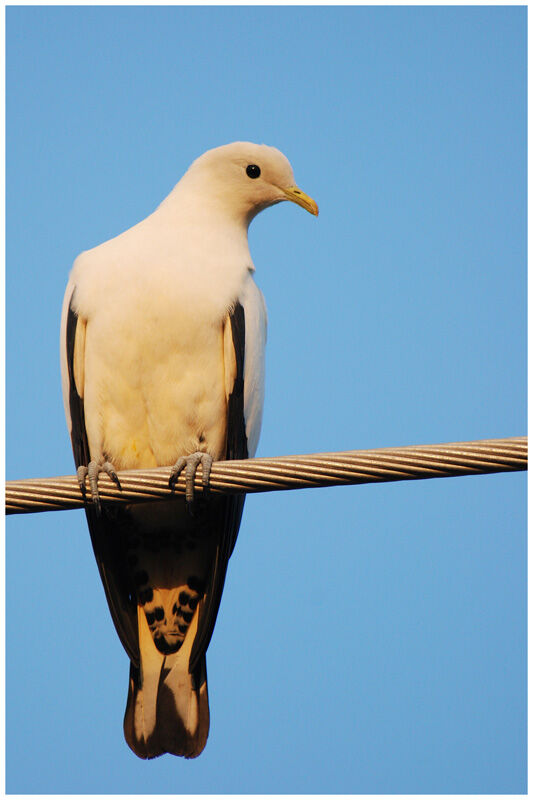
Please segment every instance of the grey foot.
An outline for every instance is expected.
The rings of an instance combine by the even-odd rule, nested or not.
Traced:
[[[115,470],[111,462],[102,460],[98,461],[92,460],[87,467],[83,466],[78,467],[77,474],[79,484],[82,492],[85,498],[86,492],[85,481],[88,476],[92,499],[99,514],[101,511],[101,505],[98,487],[98,476],[101,472],[105,472],[117,486],[121,491],[121,486]]]
[[[197,452],[185,457],[180,457],[172,468],[169,483],[170,490],[174,490],[175,486],[182,471],[185,467],[186,493],[185,497],[187,504],[192,504],[194,500],[194,484],[196,472],[200,463],[202,468],[202,484],[205,495],[209,488],[209,480],[213,459],[208,453]]]

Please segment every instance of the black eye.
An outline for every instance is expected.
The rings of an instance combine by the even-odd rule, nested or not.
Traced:
[[[254,164],[251,164],[246,167],[246,172],[249,177],[253,179],[255,179],[259,177],[261,173],[261,171],[258,165]]]

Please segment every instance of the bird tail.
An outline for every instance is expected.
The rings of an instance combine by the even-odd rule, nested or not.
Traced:
[[[137,756],[145,759],[159,756],[166,752],[188,758],[197,757],[205,747],[209,729],[209,711],[205,654],[191,675],[189,671],[189,655],[195,631],[188,631],[192,635],[179,652],[168,655],[161,654],[154,645],[143,610],[140,606],[138,611],[140,666],[130,665],[129,691],[124,721],[124,732],[127,743]]]

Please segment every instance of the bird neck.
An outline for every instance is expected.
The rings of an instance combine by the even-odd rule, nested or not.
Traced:
[[[253,218],[267,205],[250,208],[249,200],[240,194],[237,188],[234,193],[225,186],[218,188],[212,184],[206,183],[204,179],[192,170],[185,174],[163,202],[160,207],[168,207],[170,213],[179,214],[191,220],[204,220],[211,226],[223,226],[227,229],[233,229],[233,236],[247,236],[248,227]]]

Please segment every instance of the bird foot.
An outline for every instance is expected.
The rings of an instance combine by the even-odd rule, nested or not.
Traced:
[[[206,495],[209,489],[209,481],[213,458],[208,453],[196,452],[188,456],[179,458],[172,468],[169,483],[169,488],[173,491],[181,473],[185,468],[186,492],[185,499],[189,508],[194,501],[194,485],[196,472],[200,463],[202,468],[202,483],[204,495]]]
[[[105,472],[117,486],[121,491],[121,485],[115,470],[111,462],[102,459],[98,461],[92,460],[87,467],[83,466],[78,467],[77,474],[79,484],[83,495],[86,496],[86,488],[85,481],[88,476],[91,492],[92,500],[99,514],[101,513],[101,504],[98,487],[98,477],[100,473]]]

